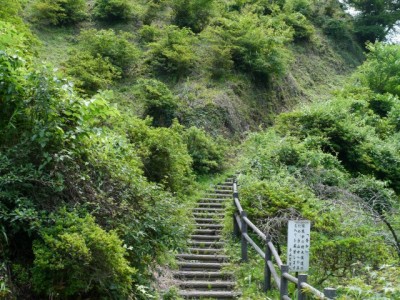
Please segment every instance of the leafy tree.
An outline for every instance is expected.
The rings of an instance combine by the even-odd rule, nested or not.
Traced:
[[[32,5],[32,15],[35,20],[46,24],[57,25],[73,24],[81,21],[85,19],[87,15],[86,10],[86,0],[36,0]]]
[[[175,15],[174,20],[174,24],[180,27],[186,27],[190,28],[193,32],[197,33],[201,32],[208,23],[210,18],[214,12],[214,0],[173,0],[173,8]]]
[[[94,16],[100,20],[111,21],[116,21],[125,20],[129,19],[132,15],[132,7],[128,0],[96,0],[94,8]]]
[[[387,35],[389,31],[393,29],[397,21],[400,20],[400,4],[398,1],[390,0],[346,0],[346,3],[358,10],[361,13],[355,17],[355,31],[359,39],[362,43],[368,42],[383,41]]]
[[[151,116],[153,119],[153,125],[158,126],[169,127],[172,123],[175,116],[176,109],[178,108],[178,99],[175,97],[173,95],[167,86],[163,83],[154,79],[139,79],[136,88],[136,95],[140,100],[144,102],[144,116]]]

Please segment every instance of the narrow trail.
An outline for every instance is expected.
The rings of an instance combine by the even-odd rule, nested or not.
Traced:
[[[195,230],[190,237],[189,244],[188,253],[182,253],[177,255],[179,270],[174,275],[178,282],[180,296],[186,299],[235,299],[240,295],[235,289],[235,282],[232,273],[224,271],[223,268],[228,265],[229,257],[224,254],[224,241],[221,234],[223,226],[222,222],[225,212],[226,202],[230,200],[232,196],[232,185],[233,179],[229,178],[223,183],[219,184],[203,198],[198,201],[197,206],[193,211]]]

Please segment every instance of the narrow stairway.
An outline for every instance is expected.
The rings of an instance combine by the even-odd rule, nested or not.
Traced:
[[[237,299],[238,293],[234,291],[235,285],[232,273],[222,271],[222,268],[227,265],[228,257],[224,255],[224,242],[221,236],[222,224],[225,208],[225,203],[232,198],[232,177],[223,183],[217,185],[215,189],[207,194],[205,198],[200,199],[197,206],[193,211],[193,215],[196,228],[190,239],[188,253],[177,254],[179,269],[174,275],[179,281],[180,296],[186,299]]]

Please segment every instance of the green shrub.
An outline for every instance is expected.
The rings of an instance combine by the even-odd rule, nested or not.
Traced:
[[[167,86],[163,83],[157,80],[153,79],[139,79],[136,88],[136,97],[141,100],[144,104],[144,116],[151,116],[153,119],[153,126],[160,126],[169,127],[175,117],[178,106],[178,99],[175,97],[173,95]]]
[[[105,59],[107,59],[121,72],[127,74],[132,67],[137,63],[140,53],[136,46],[129,41],[134,37],[128,33],[116,33],[113,29],[105,30],[100,30],[90,29],[82,31],[79,37],[79,47],[84,50],[89,52],[94,58],[98,55]]]
[[[198,41],[197,37],[193,34],[191,30],[186,28],[181,29],[176,26],[170,25],[165,28],[162,36],[154,42],[150,43],[149,58],[147,62],[152,66],[155,71],[164,74],[170,74],[179,77],[188,75],[195,66],[198,60],[197,54],[194,49]]]
[[[250,13],[242,14],[232,14],[230,19],[221,18],[216,21],[214,26],[210,26],[210,34],[215,36],[215,40],[219,43],[223,43],[229,46],[231,50],[232,59],[236,68],[250,73],[254,75],[256,79],[267,80],[272,76],[283,74],[289,60],[290,54],[284,47],[285,43],[291,40],[292,36],[291,29],[281,20],[277,18],[269,16],[260,16]]]
[[[86,0],[36,0],[32,5],[32,15],[35,20],[42,23],[54,25],[58,25],[73,24],[81,21],[85,19],[87,15],[86,12]]]
[[[174,24],[182,28],[185,27],[190,28],[193,32],[198,33],[202,31],[208,23],[211,17],[214,12],[214,0],[173,0],[173,9],[175,14],[174,19]]]
[[[132,12],[133,14],[131,3],[127,0],[96,0],[94,7],[94,16],[101,20],[111,21],[115,21],[126,20],[132,17]]]
[[[122,246],[122,242],[114,232],[108,233],[99,227],[91,216],[80,217],[75,213],[69,213],[63,211],[51,217],[56,221],[52,226],[42,227],[40,231],[41,239],[35,240],[33,248],[35,258],[32,271],[34,288],[38,292],[48,296],[57,295],[64,297],[77,297],[81,295],[89,295],[98,296],[107,294],[114,297],[127,297],[130,292],[132,281],[131,277],[134,273],[125,257],[126,251]]]
[[[224,147],[224,142],[222,139],[214,140],[203,130],[196,127],[190,127],[185,133],[185,138],[190,156],[192,157],[193,163],[193,168],[196,173],[201,174],[215,173],[221,171],[224,166],[224,162],[226,147]]]
[[[293,28],[294,32],[294,40],[299,41],[310,40],[313,35],[315,32],[313,25],[309,22],[305,16],[300,13],[287,13],[284,18],[284,20],[287,24]]]
[[[65,64],[67,74],[73,76],[75,80],[75,85],[80,89],[88,93],[94,93],[99,90],[108,88],[116,78],[120,78],[120,74],[117,69],[110,62],[108,58],[102,58],[98,53],[96,57],[86,51],[74,51],[69,53],[69,57]]]

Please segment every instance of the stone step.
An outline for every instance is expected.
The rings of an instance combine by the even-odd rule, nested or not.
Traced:
[[[194,221],[197,223],[206,223],[219,224],[222,220],[223,219],[209,218],[194,218]]]
[[[233,195],[230,194],[220,193],[212,192],[211,192],[206,194],[206,198],[211,198],[224,199],[229,198]]]
[[[190,235],[190,238],[193,240],[208,240],[212,241],[217,240],[219,240],[223,237],[220,235]]]
[[[225,204],[221,203],[210,203],[212,202],[208,203],[202,202],[203,203],[198,203],[198,207],[208,207],[221,208],[225,207]]]
[[[224,249],[218,248],[196,248],[192,247],[187,249],[190,253],[197,254],[211,254],[224,253]]]
[[[224,211],[224,209],[214,208],[194,208],[193,211],[196,212],[209,212],[209,213],[211,212],[220,213]]]
[[[223,203],[227,201],[224,197],[223,199],[217,198],[202,198],[198,201],[206,202],[210,202]]]
[[[233,273],[229,272],[219,271],[175,271],[172,275],[176,278],[187,278],[208,279],[214,279],[212,280],[219,279],[224,279],[231,278],[233,277]]]
[[[216,229],[196,229],[194,232],[195,235],[204,235],[202,234],[209,235],[215,235],[220,234],[220,230]]]
[[[198,227],[196,228],[207,229],[217,229],[221,230],[223,227],[223,225],[222,224],[214,223],[196,223],[194,224]]]
[[[178,261],[177,264],[180,268],[182,270],[195,270],[193,269],[202,270],[215,270],[213,269],[219,270],[229,265],[228,263],[224,263],[218,262],[214,263],[210,262],[188,262]]]
[[[223,247],[224,243],[225,242],[213,241],[212,242],[206,241],[201,241],[197,240],[197,241],[192,240],[187,242],[189,243],[187,244],[200,248],[219,248]]]
[[[178,295],[186,299],[198,299],[207,298],[226,299],[233,299],[239,296],[238,295],[237,293],[232,291],[180,291]]]
[[[234,193],[230,190],[226,189],[221,189],[217,188],[215,189],[212,191],[211,191],[212,193],[221,194],[227,194],[231,195]]]
[[[189,288],[205,288],[209,289],[214,288],[223,288],[230,289],[234,287],[235,286],[235,282],[231,281],[184,281],[179,283],[179,286],[184,289]]]
[[[202,212],[193,212],[193,216],[196,218],[200,218],[215,217],[215,218],[217,217],[221,219],[225,216],[224,215],[223,213],[216,213],[212,212],[214,213]]]
[[[224,255],[216,255],[210,254],[206,255],[194,254],[179,254],[176,256],[178,259],[191,260],[210,261],[226,261],[228,260],[228,256]]]

